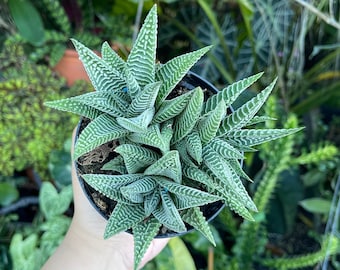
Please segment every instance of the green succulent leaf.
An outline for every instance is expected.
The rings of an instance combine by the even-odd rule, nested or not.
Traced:
[[[153,107],[146,110],[139,115],[135,117],[128,118],[122,117],[117,117],[117,123],[122,127],[130,131],[131,132],[135,132],[137,133],[146,131],[153,117],[155,111],[154,107]]]
[[[145,221],[139,223],[132,227],[133,231],[134,243],[134,269],[137,270],[139,265],[151,242],[157,234],[161,225],[157,219],[153,218],[150,218]]]
[[[152,123],[160,123],[173,118],[182,112],[189,101],[194,91],[190,91],[173,99],[169,100],[164,100],[161,104],[155,115],[153,120]]]
[[[194,90],[191,91],[195,91],[193,95],[188,104],[181,114],[177,117],[174,127],[174,132],[172,140],[172,144],[174,144],[182,139],[188,134],[189,134],[196,124],[199,118],[202,108],[204,96],[202,89],[199,87]]]
[[[157,7],[155,4],[149,12],[140,30],[137,38],[132,48],[127,60],[127,65],[132,74],[136,79],[141,88],[146,85],[155,81],[155,67],[156,57],[157,35]]]
[[[138,145],[128,144],[123,144],[116,147],[114,151],[118,153],[123,157],[125,165],[126,168],[128,173],[131,174],[139,172],[152,164],[157,161],[160,156],[159,154],[152,150]]]
[[[127,185],[120,188],[121,193],[126,197],[127,195],[128,197],[130,193],[132,195],[139,194],[143,195],[144,194],[149,193],[155,189],[157,185],[155,180],[151,177],[144,177],[140,179]]]
[[[202,142],[199,133],[195,128],[194,130],[185,137],[185,147],[188,153],[197,163],[201,163],[202,161]]]
[[[201,139],[203,145],[207,144],[208,143],[215,137],[222,120],[226,113],[226,109],[227,109],[225,104],[223,100],[217,104],[217,105],[207,116],[200,121],[197,127],[199,135]]]
[[[228,163],[238,176],[244,179],[245,179],[250,182],[253,182],[251,178],[244,172],[239,161],[235,159],[228,159],[227,161]]]
[[[126,67],[126,62],[110,47],[109,43],[105,41],[102,46],[101,50],[101,54],[102,58],[111,68],[112,69],[114,69],[121,73],[123,73],[123,72]]]
[[[125,136],[130,133],[129,131],[119,125],[115,119],[109,115],[103,114],[98,117],[89,123],[86,127],[80,134],[76,141],[75,149],[74,154],[74,160],[85,154],[93,150],[99,146],[105,143],[119,138]]]
[[[239,81],[232,84],[220,91],[216,94],[212,96],[206,101],[204,109],[204,113],[208,113],[210,111],[214,110],[218,104],[223,100],[227,108],[228,107],[238,98],[241,93],[249,87],[260,78],[263,74],[263,72],[257,74],[244,79]]]
[[[244,104],[234,112],[226,117],[222,122],[220,127],[217,133],[217,136],[222,136],[233,130],[240,129],[248,124],[249,122],[255,115],[262,106],[266,100],[273,89],[277,79],[275,79],[271,84],[253,98]]]
[[[166,191],[162,190],[160,191],[162,204],[157,207],[153,212],[154,217],[162,224],[169,229],[179,233],[187,231],[186,230],[186,228],[184,222],[183,222],[179,213],[171,197]]]
[[[183,170],[182,168],[183,174],[184,176],[190,179],[201,183],[209,187],[213,187],[213,183],[214,183],[210,176],[207,173],[200,169],[196,167],[187,166],[183,166]]]
[[[73,38],[72,41],[79,55],[81,61],[82,61],[86,71],[96,91],[118,91],[122,89],[126,85],[125,80],[121,75],[116,69],[112,69],[107,63],[98,56],[91,50]]]
[[[94,108],[81,102],[78,97],[72,97],[70,98],[63,99],[52,101],[50,101],[44,102],[44,105],[58,110],[65,111],[77,114],[81,116],[85,117],[89,119],[94,119],[103,113],[97,109]]]
[[[210,147],[225,159],[242,159],[244,158],[243,154],[231,145],[228,142],[218,138],[214,138],[208,145],[208,147]]]
[[[163,187],[166,191],[171,193],[175,195],[173,199],[176,206],[179,210],[193,207],[200,206],[220,200],[221,200],[221,197],[214,195],[208,193],[194,188],[183,185],[178,184],[174,182],[163,179],[157,179],[159,185]]]
[[[190,156],[187,151],[187,144],[185,140],[181,140],[172,147],[179,152],[180,159],[183,164],[189,165],[187,166],[197,167],[197,164],[195,164],[193,159]]]
[[[209,51],[212,46],[208,46],[203,48],[174,58],[169,61],[160,67],[156,74],[156,79],[160,81],[164,82],[159,92],[156,102],[156,107],[159,107],[174,88],[188,72],[193,65],[205,54]]]
[[[126,231],[145,219],[143,206],[139,204],[133,205],[129,205],[122,203],[118,203],[115,207],[108,220],[105,230],[104,234],[104,238],[107,239],[112,236],[120,232]]]
[[[179,157],[178,151],[174,150],[172,150],[163,155],[163,156],[154,163],[147,168],[144,172],[145,175],[151,175],[164,176],[169,178],[178,183],[181,183],[182,179],[182,174],[181,165]]]
[[[130,70],[127,67],[124,71],[124,73],[126,77],[126,89],[124,89],[129,95],[132,99],[133,98],[139,93],[141,88],[138,83],[136,79],[132,74]]]
[[[214,246],[216,246],[213,235],[207,222],[206,219],[198,207],[188,209],[184,210],[182,214],[181,214],[183,221],[194,227],[197,230],[203,234],[213,245]]]
[[[227,137],[237,143],[249,147],[257,145],[290,135],[297,132],[301,130],[303,128],[293,128],[291,129],[253,129],[235,130],[228,132],[228,133]]]
[[[168,151],[170,147],[168,140],[163,139],[163,138],[162,134],[160,130],[159,124],[155,124],[148,127],[146,131],[141,133],[133,133],[128,136],[128,139],[135,143],[144,144],[153,147],[158,148],[164,153]]]
[[[101,170],[108,170],[120,173],[121,174],[127,174],[127,170],[125,166],[123,157],[121,156],[117,156],[108,162],[104,164]]]
[[[144,111],[150,108],[153,108],[159,90],[162,83],[160,82],[152,82],[154,83],[147,84],[142,91],[139,92],[135,97],[131,103],[128,109],[128,116],[130,117],[134,117],[140,114]]]
[[[170,144],[173,134],[173,119],[172,119],[163,123],[161,129],[161,136],[163,143],[164,147],[161,148],[161,149],[163,152],[164,153],[170,150]]]
[[[266,116],[255,116],[254,118],[250,120],[247,124],[247,126],[254,125],[260,123],[266,122],[269,121],[274,121],[278,119],[272,117]]]
[[[153,192],[149,194],[147,194],[144,198],[144,204],[145,216],[150,216],[154,210],[158,207],[160,200],[161,202],[160,192],[159,194],[159,189],[158,189]]]

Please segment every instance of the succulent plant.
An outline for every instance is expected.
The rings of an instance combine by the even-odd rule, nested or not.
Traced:
[[[47,106],[81,115],[84,119],[88,119],[77,138],[73,159],[78,162],[104,144],[114,142],[114,158],[102,165],[101,172],[81,174],[82,178],[95,190],[117,202],[108,220],[104,235],[107,238],[119,232],[132,229],[135,243],[135,267],[136,269],[152,239],[164,228],[178,233],[187,232],[187,224],[198,230],[214,244],[214,239],[200,207],[221,200],[231,209],[246,219],[253,220],[250,211],[258,211],[242,183],[241,178],[249,179],[239,163],[244,159],[244,151],[254,151],[253,146],[297,132],[300,129],[255,129],[250,126],[269,119],[264,116],[255,116],[273,89],[275,81],[253,98],[231,113],[226,111],[240,94],[260,78],[262,73],[255,75],[232,84],[215,94],[207,96],[206,90],[199,87],[192,90],[185,90],[179,95],[176,87],[190,69],[211,47],[207,47],[177,57],[164,64],[156,63],[157,10],[155,5],[147,16],[127,60],[122,60],[105,42],[102,47],[101,58],[77,41],[73,40],[75,46],[96,91],[67,99],[45,102]]]

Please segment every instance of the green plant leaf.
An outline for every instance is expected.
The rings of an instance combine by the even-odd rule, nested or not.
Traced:
[[[118,124],[131,132],[135,132],[137,133],[146,131],[153,117],[155,111],[154,107],[151,107],[143,112],[139,115],[135,117],[128,118],[122,117],[117,117],[116,119]]]
[[[145,219],[143,207],[139,204],[133,205],[129,205],[122,203],[118,203],[115,207],[108,220],[105,230],[104,234],[104,238],[107,239],[112,236],[120,232],[126,231]]]
[[[111,47],[108,42],[105,41],[102,45],[101,52],[102,59],[113,69],[117,70],[118,72],[123,73],[126,67],[126,63]]]
[[[204,111],[204,113],[208,113],[210,111],[214,110],[218,104],[219,103],[223,100],[224,101],[226,106],[228,107],[238,98],[241,93],[249,87],[260,78],[263,74],[263,72],[262,72],[244,79],[236,82],[228,86],[214,95],[210,97],[209,97],[205,104]]]
[[[203,48],[174,58],[169,61],[160,67],[156,74],[156,79],[163,82],[156,101],[156,107],[159,107],[166,98],[174,88],[187,73],[190,69],[204,54],[208,52],[211,47],[212,46],[208,46]]]
[[[72,189],[71,185],[65,187],[58,193],[55,187],[49,182],[44,182],[41,188],[39,195],[39,201],[40,207],[44,215],[48,220],[58,215],[62,214],[68,209],[73,198],[72,193]]]
[[[220,127],[217,133],[217,136],[222,136],[233,130],[240,129],[249,123],[249,122],[255,115],[262,106],[266,100],[273,89],[277,79],[275,79],[271,84],[253,98],[244,104],[234,112],[226,117],[222,122]]]
[[[79,55],[80,60],[82,61],[85,69],[96,91],[120,91],[126,86],[125,79],[121,75],[116,69],[112,69],[109,64],[108,64],[91,50],[85,46],[75,39],[71,39]]]
[[[135,42],[132,48],[127,60],[127,64],[128,68],[137,81],[141,88],[146,85],[155,81],[155,66],[156,58],[157,36],[157,7],[155,4],[146,17]]]
[[[143,197],[145,193],[149,193],[155,189],[156,187],[156,182],[150,177],[143,177],[143,178],[136,181],[120,188],[120,190],[123,196],[136,203],[141,203],[145,200],[144,199]]]
[[[155,218],[150,218],[146,220],[146,221],[138,223],[137,225],[133,226],[134,246],[134,269],[138,270],[137,269],[141,261],[151,242],[157,234],[161,225]]]
[[[231,145],[226,141],[222,140],[218,138],[214,138],[208,145],[208,147],[210,147],[225,159],[243,159],[244,157],[244,155],[239,151]]]
[[[203,234],[215,247],[216,245],[213,235],[210,229],[207,221],[203,214],[200,210],[198,206],[193,208],[187,209],[181,214],[183,221],[184,221],[192,226],[197,230]]]
[[[198,87],[194,90],[191,91],[195,91],[193,95],[188,104],[181,114],[178,117],[174,125],[174,132],[172,140],[172,144],[174,144],[182,139],[188,134],[189,134],[196,124],[196,123],[199,118],[202,108],[204,95],[202,89]]]
[[[97,147],[105,143],[119,138],[127,135],[131,132],[120,126],[114,118],[105,114],[98,117],[94,120],[89,123],[86,127],[80,134],[76,141],[75,149],[73,158],[76,159],[85,154],[93,150]]]
[[[118,156],[116,157],[103,165],[104,166],[100,169],[103,170],[109,170],[117,172],[121,174],[127,174],[127,170],[125,166],[123,157],[122,156]]]
[[[183,170],[182,168],[183,174],[184,176],[192,180],[197,181],[209,187],[213,187],[213,181],[207,173],[198,168],[189,166],[183,166]]]
[[[19,193],[16,187],[12,184],[5,182],[0,182],[0,204],[1,206],[5,206],[9,205],[13,202],[18,199],[19,195]]]
[[[150,194],[146,195],[144,198],[144,204],[145,216],[150,216],[153,211],[157,208],[160,201],[161,200],[159,190],[156,190]]]
[[[144,169],[152,164],[158,160],[160,156],[159,154],[152,150],[138,145],[127,144],[123,144],[116,147],[114,151],[118,153],[123,157],[127,171],[130,174],[136,173]]]
[[[154,163],[147,168],[144,172],[145,175],[151,175],[164,176],[169,178],[173,180],[178,183],[182,183],[182,174],[181,165],[178,152],[179,151],[173,150],[166,153],[159,159]]]
[[[305,199],[299,202],[299,205],[309,212],[317,214],[328,214],[330,210],[331,206],[331,202],[332,201],[321,198],[314,197],[316,198],[311,198]]]
[[[194,130],[185,137],[184,140],[185,143],[184,146],[186,148],[187,152],[197,163],[201,163],[202,159],[202,142],[199,133],[195,128]]]

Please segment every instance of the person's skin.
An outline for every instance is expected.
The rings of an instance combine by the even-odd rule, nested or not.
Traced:
[[[70,269],[75,270],[104,270],[108,269],[127,270],[133,269],[134,261],[134,251],[133,236],[125,232],[120,233],[110,238],[105,240],[103,236],[106,224],[106,220],[93,208],[84,194],[82,189],[76,176],[74,165],[72,165],[72,181],[74,197],[74,214],[71,224],[63,241],[52,256],[48,260],[41,270],[66,270]],[[168,239],[154,239],[151,243],[139,267],[143,266],[160,252],[168,242]]]

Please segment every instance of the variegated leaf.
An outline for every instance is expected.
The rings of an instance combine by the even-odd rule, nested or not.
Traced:
[[[186,166],[184,166],[182,167],[183,175],[186,177],[190,179],[201,183],[209,187],[213,187],[213,181],[207,173],[196,167]]]
[[[240,162],[238,160],[234,159],[228,159],[227,161],[228,163],[236,173],[239,176],[244,179],[245,179],[250,182],[254,182],[253,181],[244,171],[241,166]]]
[[[161,129],[161,136],[163,143],[164,147],[161,149],[163,153],[164,153],[170,150],[170,144],[173,134],[173,119],[171,119],[163,123]]]
[[[248,124],[249,122],[255,115],[262,106],[266,100],[273,89],[277,79],[275,79],[271,84],[253,98],[244,104],[234,112],[226,117],[222,122],[216,136],[222,136],[233,130],[240,129]]]
[[[153,117],[155,109],[153,107],[146,110],[138,116],[129,118],[122,117],[118,117],[116,118],[119,125],[124,128],[130,131],[131,132],[137,132],[135,133],[141,132],[145,132]]]
[[[244,155],[239,151],[231,145],[226,141],[222,140],[218,138],[214,138],[208,145],[208,147],[210,147],[225,159],[243,159],[244,157]]]
[[[188,153],[197,163],[201,163],[202,161],[202,144],[200,136],[197,130],[195,128],[194,130],[186,136],[184,140],[185,142],[185,147]]]
[[[122,73],[126,66],[126,62],[110,47],[109,43],[105,41],[102,45],[101,52],[102,59],[113,69],[117,70],[118,72]]]
[[[180,141],[174,145],[173,144],[173,149],[177,150],[179,153],[180,159],[182,163],[188,165],[188,166],[197,167],[197,166],[194,162],[194,161],[189,155],[187,151],[186,145],[186,141],[184,140],[182,140]]]
[[[176,207],[180,210],[203,205],[217,201],[222,199],[220,197],[208,193],[194,188],[183,185],[178,184],[174,182],[159,178],[158,181],[159,185],[163,187],[166,191],[171,193],[175,195],[174,200]]]
[[[108,170],[120,173],[121,174],[127,174],[127,170],[125,166],[123,157],[122,156],[118,156],[116,157],[103,165],[104,166],[100,169],[103,170]]]
[[[244,152],[255,152],[259,150],[256,149],[251,147],[245,146],[234,141],[230,139],[229,139],[225,136],[221,138],[224,138],[226,142],[235,148],[239,151]]]
[[[134,269],[137,270],[140,263],[152,241],[159,231],[161,224],[154,218],[150,218],[133,226],[134,248]]]
[[[223,100],[227,108],[228,107],[238,98],[238,97],[241,93],[249,87],[260,78],[263,74],[263,72],[257,74],[244,79],[239,81],[232,84],[220,91],[216,94],[212,96],[206,101],[204,109],[204,113],[208,113],[210,111],[214,110],[218,103],[222,102]]]
[[[154,217],[162,224],[169,229],[179,233],[184,232],[187,230],[175,205],[171,198],[171,196],[165,191],[161,191],[161,198],[162,204],[157,207],[153,212]]]
[[[133,98],[139,93],[141,88],[140,87],[137,81],[127,67],[124,71],[125,72],[126,80],[126,85],[127,85],[125,90],[129,95],[132,99]]]
[[[216,245],[214,238],[207,221],[206,220],[206,219],[198,207],[188,209],[184,210],[182,214],[181,214],[183,221],[194,227],[197,230],[203,234],[213,245],[213,246],[217,246]]]
[[[93,150],[99,146],[105,143],[119,138],[125,136],[130,133],[129,131],[120,126],[114,118],[108,115],[104,114],[105,115],[101,115],[89,123],[86,127],[80,134],[76,141],[74,153],[74,160],[85,154]]]
[[[226,113],[226,109],[227,109],[225,104],[222,100],[211,112],[200,121],[197,127],[197,129],[203,145],[204,145],[210,142],[216,135],[218,129],[222,120]]]
[[[163,82],[162,86],[159,92],[156,102],[156,105],[158,108],[174,88],[181,80],[187,73],[190,69],[202,56],[208,52],[211,47],[212,46],[208,46],[201,49],[185,54],[179,56],[172,59],[160,67],[156,74],[156,79]]]
[[[190,91],[188,92],[170,100],[164,100],[157,111],[152,121],[152,123],[161,123],[173,118],[182,112],[189,101],[191,97],[194,92]]]
[[[177,118],[175,122],[174,129],[174,134],[172,140],[172,144],[174,144],[182,139],[188,134],[189,134],[196,124],[199,118],[201,111],[204,97],[202,89],[198,87],[195,90],[191,90],[195,92],[194,93],[188,104],[183,111]]]
[[[143,90],[138,93],[133,100],[130,105],[128,109],[128,117],[134,117],[140,114],[144,111],[150,108],[154,107],[154,104],[159,90],[161,85],[161,82],[152,82],[154,83],[147,84],[143,89]]]
[[[135,143],[144,144],[150,146],[155,147],[159,149],[164,153],[168,151],[170,147],[169,143],[166,141],[164,141],[159,127],[159,124],[155,124],[148,127],[146,131],[141,133],[133,133],[128,136],[128,139]]]
[[[146,195],[144,198],[144,204],[145,216],[150,216],[153,211],[157,208],[159,203],[161,199],[159,190],[156,190],[150,194]]]
[[[274,121],[278,119],[272,117],[266,116],[255,116],[254,118],[250,120],[247,124],[247,126],[254,125],[260,123],[266,122],[269,121]]]
[[[123,195],[126,194],[144,194],[149,193],[155,189],[157,185],[155,180],[151,177],[144,177],[140,179],[120,188],[121,191]]]
[[[118,91],[126,85],[125,80],[121,75],[116,69],[112,69],[110,65],[108,64],[98,56],[91,50],[76,40],[72,39],[72,41],[79,55],[81,61],[82,61],[86,71],[96,91]]]
[[[140,87],[144,87],[146,85],[155,81],[155,67],[156,57],[157,35],[157,7],[155,4],[146,17],[135,42],[128,57],[127,61],[127,65],[132,74],[136,79]]]
[[[78,97],[72,97],[70,98],[63,99],[52,101],[50,101],[44,102],[44,105],[49,107],[52,108],[77,114],[81,116],[83,116],[90,119],[94,119],[99,116],[102,112],[94,108],[84,104],[80,101]]]
[[[118,203],[115,207],[109,218],[105,229],[104,238],[106,239],[120,232],[126,231],[142,221],[145,217],[144,214],[144,210],[141,204],[133,205],[129,205],[121,203]]]
[[[151,175],[164,176],[169,178],[178,183],[181,183],[182,179],[182,174],[181,165],[178,152],[179,151],[173,150],[166,153],[159,159],[154,163],[147,168],[144,172],[145,175]]]
[[[144,169],[155,162],[159,159],[160,155],[154,151],[138,145],[127,144],[123,144],[116,147],[114,151],[118,153],[122,156],[124,160],[125,166],[129,174],[138,173],[136,172],[144,171]]]
[[[239,144],[250,147],[274,140],[278,139],[279,138],[287,136],[297,132],[301,130],[303,128],[295,128],[291,129],[253,129],[235,130],[228,132],[228,138],[229,138],[238,144]]]

